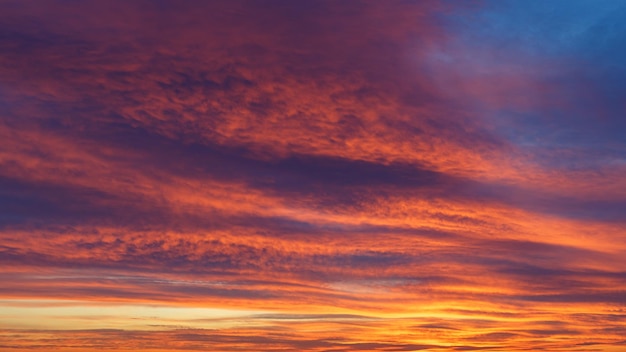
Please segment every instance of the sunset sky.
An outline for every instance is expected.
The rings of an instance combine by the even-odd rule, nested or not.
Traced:
[[[0,0],[0,351],[161,351],[626,351],[626,1],[620,0],[369,0],[181,0]]]

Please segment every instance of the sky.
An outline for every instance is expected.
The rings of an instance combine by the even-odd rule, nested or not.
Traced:
[[[476,1],[384,0],[270,0],[187,1],[0,0],[0,351],[103,351],[626,351],[626,2],[619,0],[492,0]]]

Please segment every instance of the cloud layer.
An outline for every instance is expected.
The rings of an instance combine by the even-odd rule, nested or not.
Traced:
[[[501,1],[464,4],[423,1],[328,1],[130,2],[118,1],[46,2],[4,1],[0,7],[0,178],[1,348],[11,350],[186,350],[437,351],[476,350],[617,351],[624,348],[626,328],[626,140],[623,135],[624,55],[624,4],[608,1],[599,6],[577,1],[548,4]],[[200,318],[188,309],[207,309]]]

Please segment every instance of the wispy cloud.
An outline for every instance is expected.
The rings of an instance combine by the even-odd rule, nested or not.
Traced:
[[[88,351],[105,348],[144,350],[219,350],[403,351],[520,350],[615,351],[622,347],[626,324],[626,217],[625,154],[623,128],[623,43],[626,30],[618,19],[625,6],[610,1],[592,9],[582,2],[541,5],[505,1],[458,4],[426,1],[204,2],[85,1],[79,3],[6,1],[0,7],[0,187],[0,329],[2,350],[44,349]]]

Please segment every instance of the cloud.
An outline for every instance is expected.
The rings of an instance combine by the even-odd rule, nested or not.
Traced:
[[[482,350],[581,350],[619,345],[624,327],[625,253],[623,208],[626,204],[621,110],[623,85],[621,4],[592,5],[520,5],[509,1],[456,4],[426,1],[298,2],[280,0],[214,2],[124,1],[32,4],[20,1],[3,2],[0,14],[0,160],[0,298],[13,300],[6,305],[16,309],[50,300],[63,300],[68,311],[79,305],[165,305],[174,309],[205,307],[264,311],[241,318],[173,318],[161,310],[154,319],[114,310],[115,314],[72,316],[80,321],[104,319],[117,328],[70,331],[61,323],[58,330],[4,327],[5,348],[105,348],[193,350]]]

